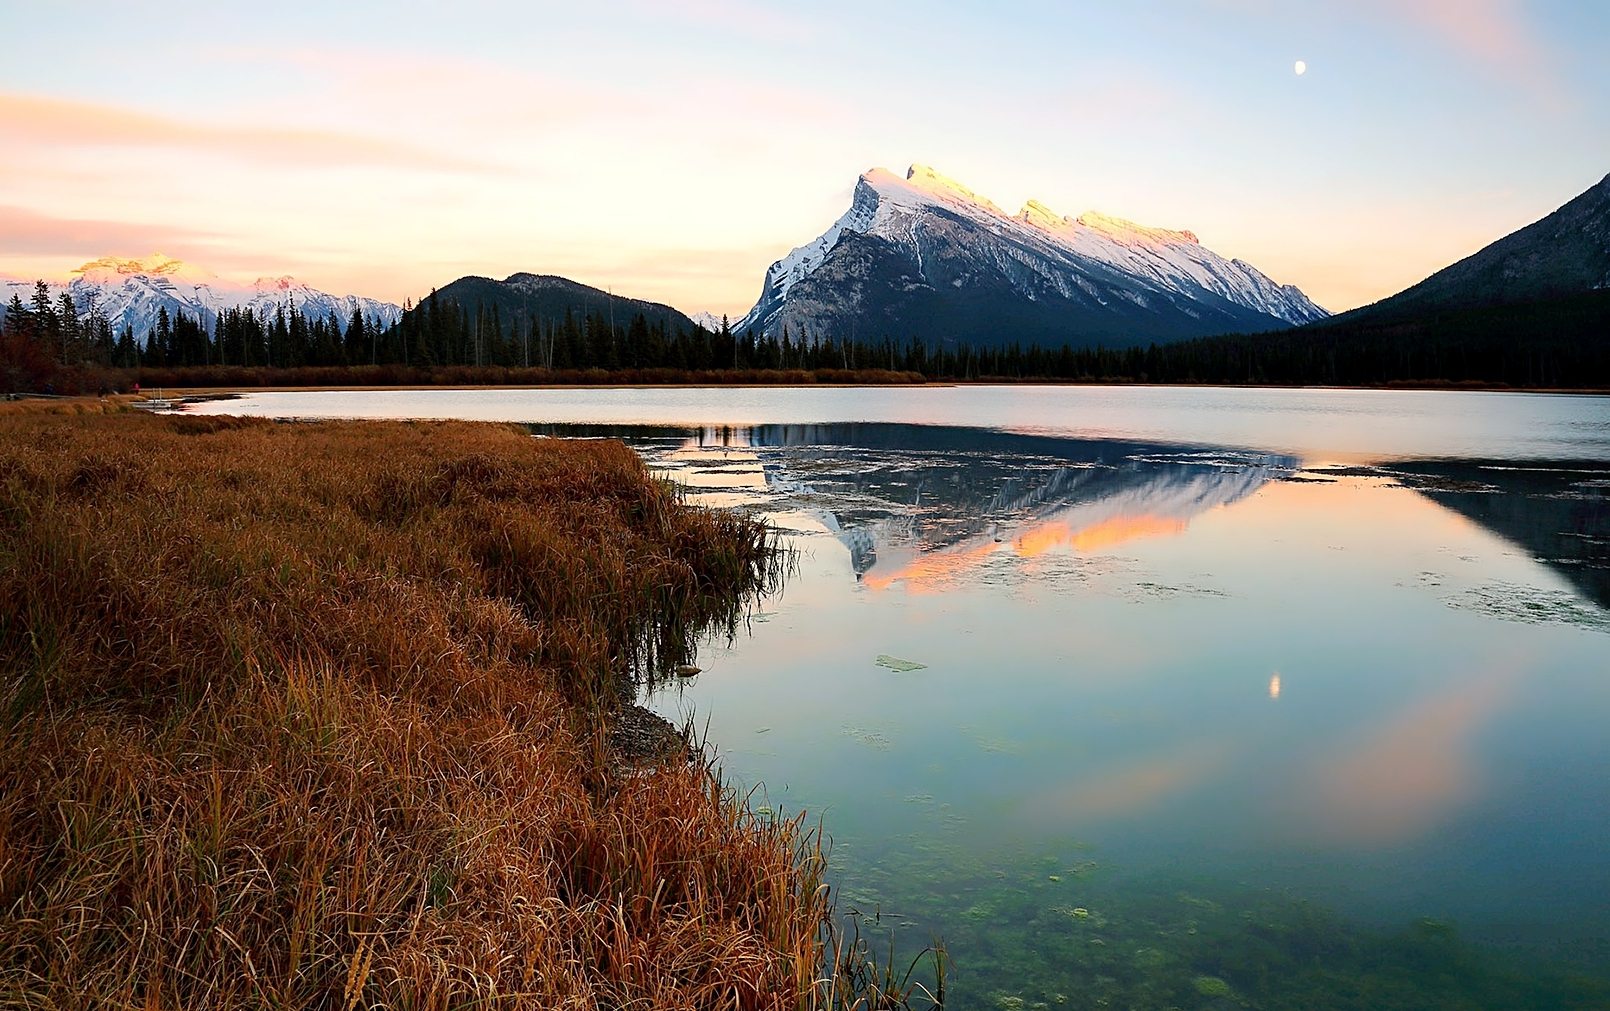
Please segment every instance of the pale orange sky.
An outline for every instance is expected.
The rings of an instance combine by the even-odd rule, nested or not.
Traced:
[[[97,256],[168,252],[237,279],[288,272],[320,288],[402,301],[468,273],[553,272],[638,297],[738,316],[754,302],[767,264],[820,233],[846,208],[856,175],[875,165],[931,164],[1009,209],[1032,197],[1067,215],[1093,209],[1150,225],[1192,229],[1214,251],[1243,259],[1337,311],[1390,294],[1561,204],[1610,171],[1610,79],[1602,66],[1610,15],[1495,0],[1282,4],[1257,0],[1179,0],[1115,9],[1099,4],[814,5],[810,10],[735,0],[588,5],[278,5],[271,14],[178,3],[158,18],[123,4],[52,5],[15,22],[0,71],[0,273],[56,277]]]

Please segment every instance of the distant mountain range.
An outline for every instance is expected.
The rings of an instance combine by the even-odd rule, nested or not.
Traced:
[[[667,305],[620,296],[558,276],[516,273],[500,281],[478,276],[465,276],[435,291],[434,295],[440,302],[452,301],[472,312],[479,306],[489,310],[496,308],[503,325],[519,320],[535,321],[545,326],[562,323],[568,311],[579,321],[595,312],[613,318],[619,326],[627,326],[635,315],[642,314],[650,324],[665,322],[671,332],[694,330],[694,321],[678,310]]]
[[[859,177],[850,209],[822,235],[770,266],[759,302],[734,328],[777,336],[786,326],[793,335],[880,338],[884,336],[987,346],[1019,342],[1026,344],[1127,347],[1163,340],[1301,325],[1329,315],[1294,286],[1280,286],[1246,262],[1226,259],[1202,246],[1193,233],[1145,227],[1094,213],[1068,219],[1031,200],[1016,217],[934,170],[917,164],[902,178],[878,168]]]
[[[334,314],[345,328],[355,309],[387,326],[401,315],[401,306],[355,295],[335,296],[312,288],[290,277],[260,278],[249,285],[226,282],[207,270],[158,253],[142,259],[104,258],[83,265],[66,284],[50,283],[53,300],[65,289],[73,298],[80,312],[87,313],[93,303],[111,324],[115,335],[128,326],[142,343],[156,325],[159,309],[166,308],[170,318],[181,311],[211,327],[219,313],[231,308],[248,307],[260,316],[272,316],[276,309],[293,305],[305,315],[321,318]],[[34,295],[36,281],[0,275],[0,301],[8,303],[15,293],[27,304]]]
[[[904,178],[876,168],[859,177],[850,209],[826,232],[769,267],[759,301],[731,330],[808,341],[828,337],[869,342],[916,337],[931,345],[1010,350],[1010,345],[1107,349],[1056,373],[1046,357],[1029,373],[1016,357],[1008,374],[1146,379],[1150,381],[1365,384],[1475,381],[1531,386],[1610,386],[1610,175],[1556,211],[1392,297],[1336,316],[1239,260],[1228,260],[1202,246],[1193,233],[1149,228],[1088,212],[1076,219],[1057,216],[1032,200],[1015,216],[929,168],[914,165]],[[93,302],[118,332],[128,325],[142,342],[162,308],[212,323],[222,310],[243,305],[266,317],[293,304],[305,314],[347,321],[355,310],[386,326],[403,316],[400,306],[368,298],[330,295],[284,276],[238,285],[161,254],[137,260],[108,257],[83,265],[69,283],[50,285],[53,300],[65,289],[84,313]],[[638,314],[670,331],[719,330],[723,321],[705,312],[691,317],[668,305],[622,296],[556,276],[517,273],[502,280],[465,276],[435,291],[436,300],[498,315],[505,330],[516,321],[553,325],[597,313],[625,328]],[[0,300],[33,297],[33,281],[0,276]],[[1002,364],[957,361],[943,368],[1002,368]]]

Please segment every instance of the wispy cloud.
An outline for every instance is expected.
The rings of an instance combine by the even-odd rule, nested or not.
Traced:
[[[207,246],[216,236],[158,225],[108,220],[78,219],[57,217],[18,207],[0,206],[0,254],[56,256],[69,255],[104,256],[110,251],[126,253],[144,253],[159,249],[177,252]]]
[[[192,123],[124,108],[28,95],[0,92],[0,133],[5,135],[13,151],[26,146],[90,148],[173,148],[227,155],[259,163],[313,167],[395,167],[460,172],[484,168],[472,162],[373,137],[316,130],[227,126]]]
[[[1277,17],[1314,28],[1314,20],[1406,28],[1428,37],[1440,45],[1534,92],[1554,97],[1561,91],[1552,71],[1545,46],[1520,0],[1311,0],[1305,3],[1292,3],[1287,0],[1199,0],[1209,8],[1265,17]]]
[[[1488,74],[1505,81],[1554,110],[1569,104],[1568,92],[1553,67],[1547,48],[1518,0],[1369,0],[1361,9],[1369,15],[1388,22],[1407,25],[1475,64]]]
[[[1471,56],[1508,70],[1538,71],[1544,63],[1542,49],[1518,4],[1512,0],[1376,0],[1376,6],[1384,13],[1407,20],[1429,31],[1453,47]]]
[[[238,240],[222,233],[134,221],[62,217],[13,206],[0,205],[0,260],[9,274],[66,281],[70,271],[87,261],[109,255],[136,257],[161,252],[219,271],[221,275],[241,280],[302,270],[309,265],[305,257],[287,256],[254,248],[242,249]]]

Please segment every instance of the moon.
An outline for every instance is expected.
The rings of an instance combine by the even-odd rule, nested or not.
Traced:
[[[1305,61],[1299,60],[1295,63],[1294,69],[1296,75],[1300,76],[1304,75],[1307,69],[1307,65]]]

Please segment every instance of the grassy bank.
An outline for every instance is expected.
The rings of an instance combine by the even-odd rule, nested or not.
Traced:
[[[729,619],[766,577],[768,553],[761,528],[737,518],[688,509],[621,444],[539,441],[507,427],[461,424],[272,425],[222,419],[0,413],[0,1005],[48,1008],[804,1007],[822,963],[826,900],[816,839],[799,825],[752,815],[704,761],[624,766],[608,743],[624,677],[681,658],[684,636]]]

